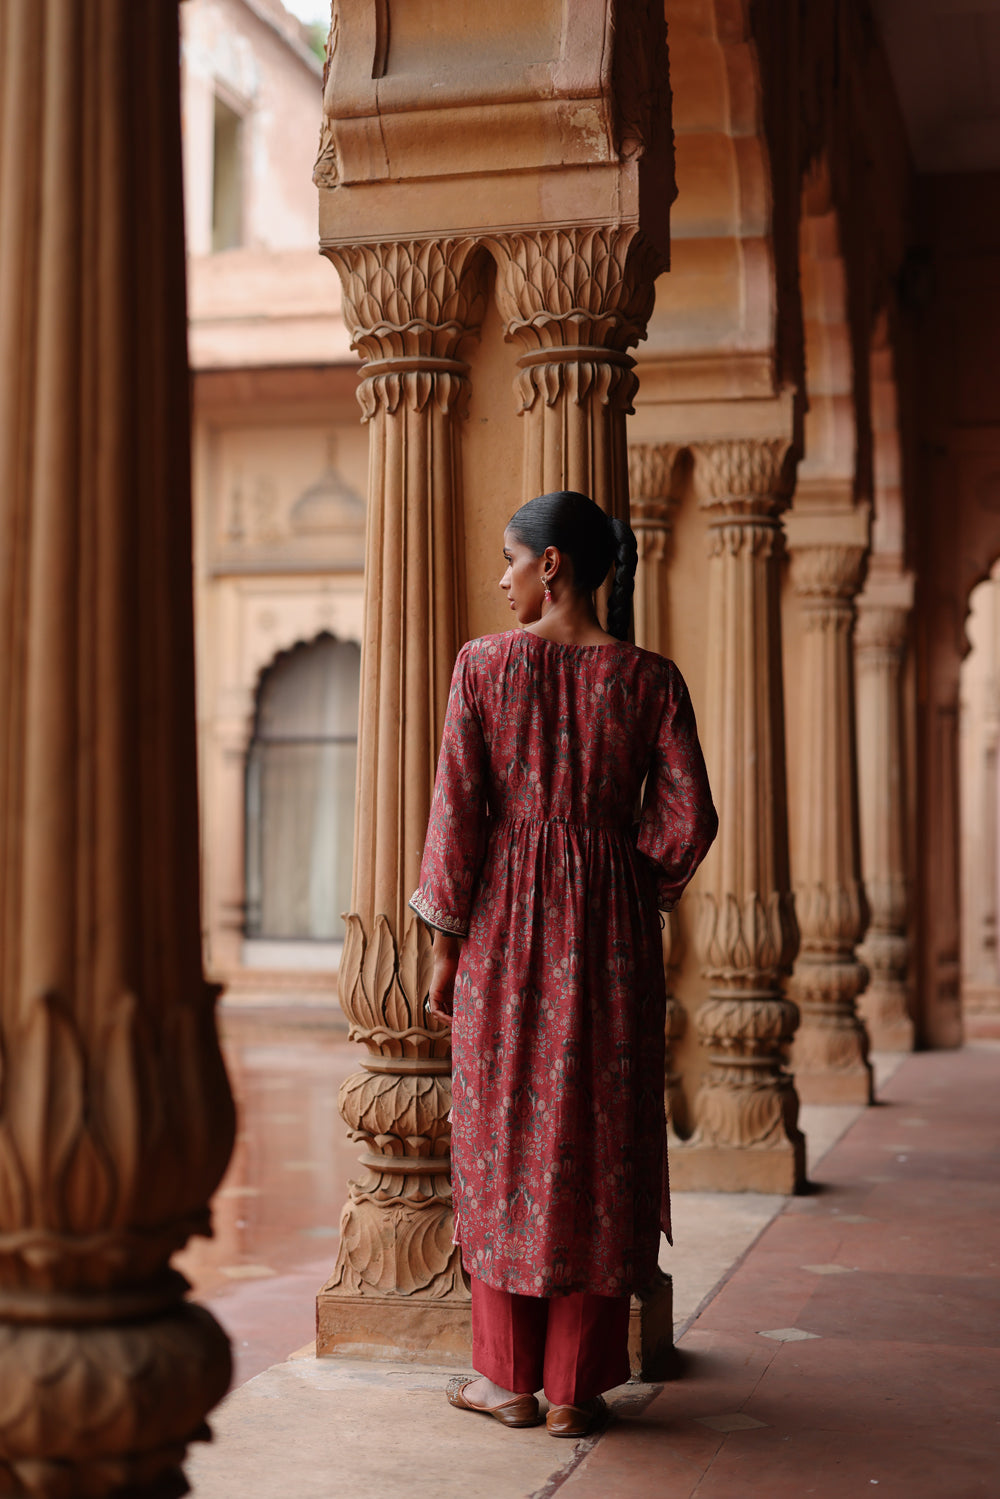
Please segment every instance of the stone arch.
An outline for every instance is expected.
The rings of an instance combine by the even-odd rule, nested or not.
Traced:
[[[976,587],[992,578],[1000,552],[1000,469],[988,464],[973,476],[972,490],[965,508],[970,523],[966,547],[958,558],[959,566],[956,580],[957,606],[956,614],[961,623],[959,654],[964,658],[970,647],[968,628],[971,596]]]
[[[959,857],[961,876],[961,995],[965,1034],[1000,1035],[1000,968],[998,964],[998,852],[1000,848],[1000,799],[997,792],[1000,773],[1000,560],[995,560],[984,578],[975,584],[967,597],[965,629],[968,648],[960,670],[959,761],[960,792]]]
[[[677,358],[677,367],[667,378],[687,399],[771,395],[776,380],[776,329],[795,309],[779,306],[781,280],[776,271],[773,231],[775,192],[769,149],[764,130],[761,70],[747,0],[694,0],[668,13],[678,196],[671,210],[671,273],[659,279],[648,344],[642,355],[643,380],[650,380],[650,364]]]
[[[842,503],[869,488],[859,470],[858,369],[854,358],[848,308],[848,274],[841,248],[839,219],[832,195],[827,163],[822,158],[807,172],[803,187],[799,238],[806,400],[804,424],[804,453],[798,469],[798,490],[817,485],[836,488]]]
[[[895,367],[895,353],[890,334],[888,311],[884,308],[877,317],[871,340],[870,363],[870,395],[872,450],[872,488],[873,510],[872,543],[873,562],[882,567],[893,560],[901,566],[905,560],[907,548],[903,459],[898,392]]]

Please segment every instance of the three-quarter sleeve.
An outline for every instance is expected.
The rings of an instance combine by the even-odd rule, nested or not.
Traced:
[[[646,782],[637,839],[637,848],[652,863],[659,909],[672,910],[712,843],[719,828],[690,697],[680,672],[673,667]]]
[[[410,898],[409,904],[428,925],[460,937],[467,935],[472,902],[485,848],[487,807],[487,753],[472,682],[471,646],[467,644],[459,653],[453,673],[418,888]]]

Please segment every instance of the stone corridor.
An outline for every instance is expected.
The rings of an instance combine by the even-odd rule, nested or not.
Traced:
[[[314,1358],[307,1346],[315,1289],[334,1253],[335,1215],[355,1147],[343,1141],[335,1120],[335,1083],[351,1066],[343,1033],[306,1026],[277,1031],[241,1018],[227,1024],[227,1051],[242,1102],[241,1147],[218,1200],[219,1239],[186,1257],[198,1290],[235,1340],[241,1384],[214,1418],[215,1442],[193,1450],[190,1470],[197,1499],[270,1499],[279,1491],[316,1499],[347,1491],[356,1499],[433,1495],[437,1499],[615,1499],[626,1494],[671,1499],[838,1499],[875,1490],[887,1499],[968,1499],[995,1494],[1000,1451],[994,1383],[1000,1332],[1000,1044],[983,1042],[960,1051],[880,1059],[876,1108],[806,1107],[812,1191],[790,1200],[758,1194],[677,1194],[678,1244],[671,1258],[681,1356],[680,1378],[662,1386],[624,1386],[613,1399],[614,1419],[598,1438],[559,1446],[543,1431],[514,1432],[449,1410],[440,1391],[447,1374],[432,1367]]]

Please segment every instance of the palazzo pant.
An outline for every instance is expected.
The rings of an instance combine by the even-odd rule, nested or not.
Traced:
[[[552,1405],[579,1405],[630,1379],[628,1344],[630,1298],[577,1293],[546,1298],[528,1296],[497,1290],[470,1276],[472,1297],[473,1365],[476,1372],[515,1394],[535,1393],[541,1388]]]

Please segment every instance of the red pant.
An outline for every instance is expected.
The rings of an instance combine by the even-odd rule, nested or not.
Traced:
[[[630,1373],[628,1346],[630,1297],[610,1298],[581,1292],[546,1299],[498,1291],[472,1277],[473,1366],[478,1373],[516,1394],[533,1393],[542,1389],[552,1405],[578,1405],[628,1380]]]

